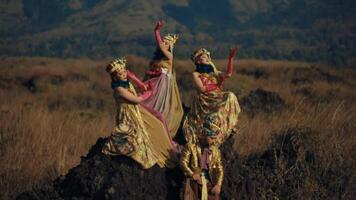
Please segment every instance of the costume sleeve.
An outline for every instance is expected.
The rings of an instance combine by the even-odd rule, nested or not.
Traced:
[[[155,39],[158,46],[160,43],[164,43],[163,42],[160,32],[160,27],[156,27],[154,31],[155,35]]]
[[[189,165],[190,157],[192,153],[191,148],[190,149],[189,144],[187,144],[184,148],[181,154],[180,166],[186,176],[191,176],[189,177],[193,176],[194,172],[190,169]]]
[[[233,71],[233,57],[229,57],[228,59],[227,70],[227,74],[231,75]]]
[[[217,150],[217,184],[220,186],[222,186],[222,184],[224,176],[223,164],[222,163],[221,153],[219,149],[215,149]]]
[[[134,73],[128,70],[127,71],[127,76],[134,84],[143,89],[143,88],[147,87],[149,87],[145,85]]]
[[[230,76],[232,75],[233,71],[233,60],[235,56],[238,51],[238,48],[234,47],[236,48],[232,48],[230,51],[228,58],[227,71],[227,75]]]

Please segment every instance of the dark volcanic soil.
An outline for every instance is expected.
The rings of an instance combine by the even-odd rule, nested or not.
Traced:
[[[351,184],[351,166],[331,166],[327,169],[320,165],[316,156],[309,146],[317,145],[309,128],[288,128],[276,134],[267,150],[260,155],[253,155],[241,160],[233,150],[234,138],[229,138],[221,148],[224,157],[225,175],[222,193],[222,199],[307,199],[351,199],[352,195]],[[123,157],[109,157],[99,153],[105,139],[99,139],[89,152],[87,156],[82,159],[81,164],[70,170],[68,174],[39,188],[22,194],[16,199],[23,200],[56,199],[152,199],[179,199],[180,191],[184,177],[179,168],[171,169],[162,169],[156,166],[147,170],[142,170],[140,166],[130,159]],[[313,183],[313,188],[309,187]]]

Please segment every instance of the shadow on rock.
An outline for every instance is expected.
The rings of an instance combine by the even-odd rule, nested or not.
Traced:
[[[264,113],[269,114],[282,111],[282,110],[286,108],[286,105],[284,101],[280,96],[278,93],[267,91],[259,88],[253,91],[252,91],[246,96],[241,99],[241,102],[242,110],[250,116],[252,116],[252,117],[258,113]]]
[[[183,175],[179,168],[169,169],[163,169],[155,166],[147,170],[143,170],[140,165],[128,157],[122,156],[118,156],[112,157],[102,154],[101,150],[105,142],[105,139],[100,138],[95,145],[91,148],[86,157],[82,157],[80,165],[71,169],[67,175],[60,177],[53,182],[49,183],[38,189],[21,194],[17,199],[25,200],[26,199],[150,199],[154,200],[159,199],[179,199],[179,193],[183,179]]]
[[[253,78],[257,79],[261,78],[268,79],[270,74],[265,70],[261,68],[251,68],[253,69],[241,68],[243,69],[239,69],[238,68],[237,73],[245,75],[255,77]]]
[[[314,147],[320,145],[315,138],[312,130],[304,127],[288,127],[275,133],[270,144],[264,152],[244,158],[239,157],[237,153],[233,151],[235,142],[234,137],[230,137],[221,148],[225,173],[221,197],[222,200],[241,199],[339,199],[339,197],[351,198],[351,181],[352,167],[342,159],[329,166],[324,166],[315,153]],[[79,165],[70,170],[68,174],[37,189],[22,194],[16,199],[23,200],[56,199],[124,199],[151,200],[162,199],[179,199],[184,177],[180,169],[163,169],[156,166],[144,171],[136,162],[124,156],[110,157],[100,153],[105,140],[100,138]]]

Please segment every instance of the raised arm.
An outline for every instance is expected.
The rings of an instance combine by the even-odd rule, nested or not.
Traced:
[[[162,38],[160,32],[161,27],[163,26],[163,22],[162,21],[158,21],[154,29],[155,37],[157,46],[158,46],[167,59],[171,61],[173,60],[173,56],[171,52],[169,50],[169,44],[165,44],[165,43]]]
[[[160,29],[163,25],[163,22],[162,21],[158,21],[156,24],[155,28],[154,29],[155,37],[157,45],[159,46],[159,44],[163,43],[163,41],[160,34]]]
[[[147,91],[140,96],[136,96],[130,92],[125,88],[121,87],[117,87],[116,89],[115,87],[115,92],[118,92],[119,95],[128,101],[133,103],[135,104],[139,104],[141,102],[145,100],[151,95],[152,91]]]
[[[169,50],[170,46],[169,48],[169,44],[167,44],[163,42],[164,43],[160,43],[159,46],[160,49],[165,57],[171,62],[173,61],[173,55]]]
[[[238,50],[239,49],[235,47],[235,48],[230,49],[229,56],[228,55],[228,60],[227,69],[225,74],[223,73],[219,74],[220,79],[219,82],[219,86],[223,85],[224,81],[228,78],[231,77],[231,76],[233,72],[233,60]]]
[[[226,75],[227,77],[231,77],[231,76],[233,72],[233,60],[238,50],[239,49],[235,47],[235,48],[230,49],[228,60],[227,69]]]

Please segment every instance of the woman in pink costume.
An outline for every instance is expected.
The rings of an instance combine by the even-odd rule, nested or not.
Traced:
[[[231,77],[233,70],[233,60],[237,52],[237,48],[231,49],[228,60],[227,70],[225,74],[217,69],[211,59],[210,52],[204,48],[200,48],[193,53],[192,59],[196,66],[196,70],[193,73],[193,82],[196,88],[197,93],[193,100],[190,111],[185,120],[183,126],[185,137],[188,143],[196,143],[197,139],[202,131],[203,125],[208,115],[214,115],[216,121],[215,123],[220,127],[221,131],[218,135],[217,146],[221,145],[232,132],[236,132],[236,128],[240,111],[240,107],[236,96],[231,92],[222,90],[223,82],[229,77]]]
[[[141,103],[143,105],[147,108],[152,110],[166,125],[172,139],[175,136],[181,122],[183,114],[183,110],[179,92],[177,85],[176,80],[175,70],[173,64],[173,48],[179,36],[172,34],[167,34],[162,38],[160,34],[160,29],[163,25],[160,20],[156,25],[154,30],[157,48],[152,59],[150,63],[150,69],[146,73],[146,79],[145,84],[147,84],[151,87],[152,91],[152,96],[146,100]]]

